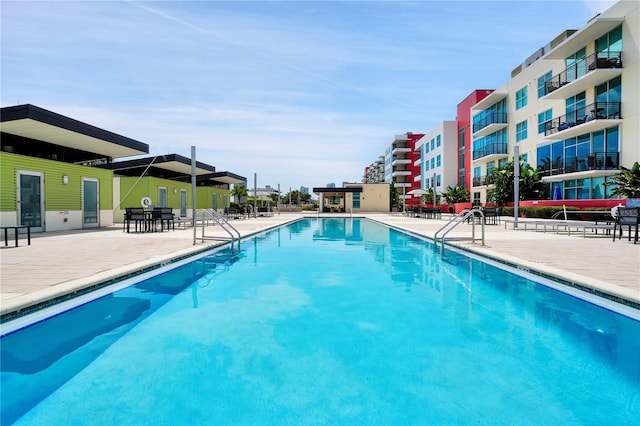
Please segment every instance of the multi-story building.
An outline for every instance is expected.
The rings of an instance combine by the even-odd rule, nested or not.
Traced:
[[[470,191],[472,186],[471,178],[472,174],[472,147],[471,108],[490,94],[494,90],[475,90],[457,105],[457,112],[456,119],[458,126],[458,153],[457,157],[458,165],[458,176],[457,185],[462,187]]]
[[[457,161],[458,148],[457,143],[458,125],[456,121],[443,121],[417,141],[415,145],[415,150],[417,154],[414,163],[419,169],[420,173],[414,177],[414,181],[417,182],[419,187],[423,189],[434,188],[437,194],[442,193],[447,186],[457,187],[458,174]],[[411,201],[420,200],[420,196],[414,196]],[[417,204],[413,202],[410,204]]]
[[[521,162],[537,167],[546,185],[547,198],[552,198],[557,186],[563,199],[610,199],[611,187],[604,184],[624,166],[629,167],[640,158],[640,107],[640,52],[638,41],[640,15],[638,2],[619,1],[606,11],[590,20],[583,29],[566,31],[536,52],[513,71],[511,80],[474,105],[472,109],[472,129],[473,141],[472,158],[473,178],[471,190],[475,201],[485,202],[491,185],[485,180],[493,168],[501,166],[513,157],[517,145]]]
[[[385,163],[385,155],[379,155],[378,159],[365,168],[365,171],[363,179],[363,183],[384,183]]]
[[[420,187],[419,182],[415,181],[415,177],[420,174],[419,166],[415,165],[416,158],[419,154],[414,151],[415,145],[418,140],[425,135],[408,132],[407,133],[395,136],[393,142],[385,149],[385,182],[390,184],[393,183],[400,195],[403,205],[413,197],[407,193],[412,190]]]

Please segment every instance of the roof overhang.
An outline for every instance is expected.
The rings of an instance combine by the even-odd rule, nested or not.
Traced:
[[[140,142],[47,110],[28,104],[2,108],[0,114],[0,131],[17,136],[28,138],[61,146],[93,153],[112,158],[121,158],[149,153],[149,145]]]
[[[246,177],[243,177],[230,172],[225,171],[223,172],[217,172],[201,176],[200,178],[204,180],[209,180],[215,183],[230,184],[242,184],[246,185],[247,181]]]
[[[149,157],[113,162],[109,166],[115,173],[128,174],[127,171],[135,173],[141,169],[149,168],[148,175],[154,176],[153,169],[157,169],[166,170],[171,172],[178,176],[190,177],[192,173],[191,166],[191,159],[177,154],[166,154]],[[207,164],[196,161],[196,176],[214,173],[216,168]]]
[[[565,59],[569,56],[587,45],[594,40],[600,37],[623,23],[624,17],[607,18],[598,16],[590,21],[588,25],[570,36],[564,41],[549,52],[543,59]]]
[[[326,193],[350,193],[363,192],[363,186],[351,186],[349,187],[313,187],[313,194]]]
[[[565,180],[572,179],[581,179],[601,177],[609,176],[614,175],[620,172],[619,170],[587,170],[587,171],[567,173],[549,176],[543,176],[542,179],[543,182],[561,182]]]

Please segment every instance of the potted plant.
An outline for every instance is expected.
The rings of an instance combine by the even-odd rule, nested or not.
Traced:
[[[640,207],[640,165],[637,161],[629,168],[620,166],[620,172],[609,181],[604,184],[608,186],[613,186],[612,193],[614,195],[627,198],[626,203],[626,207]]]
[[[447,186],[446,190],[442,193],[442,197],[445,199],[446,203],[454,205],[455,209],[455,213],[459,213],[461,211],[465,208],[470,208],[471,206],[469,202],[470,200],[470,192],[462,186],[458,186],[454,188]]]

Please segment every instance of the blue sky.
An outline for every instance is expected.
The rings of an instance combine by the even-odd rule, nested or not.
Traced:
[[[189,157],[194,144],[198,160],[247,177],[250,188],[256,172],[259,186],[271,185],[287,192],[291,188],[323,186],[330,182],[360,181],[364,168],[378,157],[397,133],[426,133],[443,120],[455,119],[456,105],[475,89],[497,88],[509,80],[511,70],[565,29],[581,29],[591,17],[612,5],[612,1],[284,1],[278,2],[256,1],[1,1],[1,67],[0,98],[2,106],[30,103],[149,144],[151,154],[177,153]]]

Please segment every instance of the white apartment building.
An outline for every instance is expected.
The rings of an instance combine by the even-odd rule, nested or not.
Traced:
[[[415,160],[414,165],[419,168],[419,174],[414,177],[414,181],[418,182],[421,189],[427,190],[434,187],[437,194],[441,194],[447,186],[453,187],[457,186],[458,174],[457,159],[458,153],[458,130],[457,123],[454,119],[453,121],[443,121],[433,128],[417,141],[414,150],[419,153],[419,157]]]
[[[604,12],[591,19],[583,29],[566,31],[535,53],[512,72],[512,78],[472,108],[472,123],[473,141],[472,156],[473,182],[471,190],[474,201],[484,203],[491,185],[486,179],[493,168],[504,164],[514,157],[515,146],[519,147],[520,160],[538,168],[546,187],[548,199],[552,197],[555,187],[560,186],[563,199],[600,199],[611,198],[611,188],[604,185],[622,166],[629,167],[636,161],[640,161],[640,1],[620,1]]]
[[[363,179],[363,183],[384,183],[385,167],[385,155],[380,155],[377,160],[372,163],[366,168],[365,175]]]

